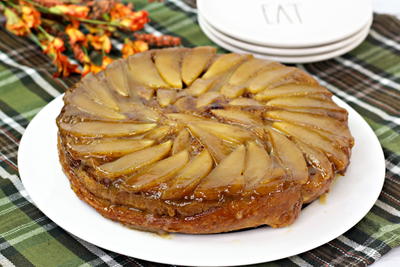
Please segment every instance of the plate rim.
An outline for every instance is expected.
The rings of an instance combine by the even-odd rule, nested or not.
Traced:
[[[253,44],[258,45],[264,45],[277,47],[294,48],[292,47],[302,48],[306,47],[323,45],[324,44],[338,42],[347,38],[355,33],[363,27],[361,26],[356,29],[350,32],[348,32],[340,37],[329,38],[329,39],[312,43],[302,43],[294,45],[290,44],[271,42],[257,40],[252,37],[247,39],[246,41]],[[219,25],[213,23],[213,26],[220,31],[225,33],[227,35],[237,39],[243,38],[232,29],[224,29]],[[209,0],[197,0],[198,13],[202,13],[203,17],[204,17],[210,22],[211,17],[203,12],[206,8],[204,7],[206,1],[211,1]],[[369,17],[361,25],[365,25],[373,16],[372,1],[368,0],[369,10],[367,17]]]
[[[265,259],[265,257],[259,257],[255,259],[238,261],[237,259],[233,262],[218,259],[214,262],[203,261],[202,263],[189,262],[186,260],[167,258],[169,259],[160,259],[152,254],[146,256],[126,254],[126,252],[114,249],[112,246],[101,244],[97,244],[95,239],[93,243],[93,236],[91,239],[69,231],[62,220],[59,218],[53,218],[53,214],[49,215],[42,207],[37,206],[41,211],[63,229],[97,246],[125,255],[149,261],[171,264],[193,266],[220,266],[227,265],[234,266],[252,264],[267,262],[283,258],[283,257],[269,257],[269,259]],[[340,232],[339,234],[335,233],[328,238],[321,240],[306,248],[299,248],[294,254],[286,255],[285,257],[289,257],[313,249],[330,241],[336,238],[350,229],[362,219],[374,205],[382,189],[385,178],[385,161],[383,151],[379,141],[369,125],[367,123],[357,112],[346,103],[334,96],[335,103],[336,102],[342,106],[344,105],[346,109],[350,109],[353,114],[359,117],[358,123],[364,124],[368,129],[369,133],[375,139],[371,141],[380,147],[376,147],[380,151],[379,155],[381,168],[380,172],[381,174],[379,190],[375,191],[373,198],[369,199],[368,208],[363,215],[352,222],[350,226],[342,224],[337,227],[342,228],[335,232]],[[40,118],[42,114],[58,101],[60,106],[62,103],[62,95],[52,101],[34,117],[26,129],[25,133],[21,139],[20,146],[18,152],[18,166],[20,169],[20,176],[23,184],[28,193],[35,204],[37,195],[29,193],[29,186],[26,188],[28,174],[25,167],[19,164],[23,161],[23,152],[29,147],[26,140],[29,140],[30,128],[31,123]],[[196,238],[200,236],[184,235],[180,235],[183,236]],[[110,220],[101,217],[104,222],[110,222]],[[82,205],[87,205],[83,201],[79,200]],[[136,231],[122,226],[130,231]],[[75,195],[69,187],[67,188]],[[230,235],[229,233],[221,235]],[[255,230],[248,230],[249,232]],[[67,179],[64,174],[64,178]],[[143,233],[147,235],[148,233]]]
[[[236,39],[228,35],[226,35],[211,25],[205,18],[205,17],[198,13],[198,21],[202,20],[202,23],[211,34],[222,41],[240,49],[242,46],[244,50],[247,50],[252,53],[256,53],[282,57],[309,57],[321,54],[325,54],[330,53],[349,46],[353,43],[365,38],[369,31],[372,24],[373,19],[372,18],[358,31],[353,35],[343,40],[325,45],[303,48],[289,48],[281,47],[283,48],[265,46],[252,44],[247,42]]]
[[[271,60],[291,64],[306,63],[317,62],[330,59],[336,57],[343,55],[352,50],[362,43],[365,40],[369,33],[369,30],[364,33],[354,43],[350,43],[349,45],[330,52],[312,55],[300,56],[280,56],[272,55],[264,53],[258,53],[243,48],[239,48],[222,40],[210,32],[203,23],[200,17],[198,21],[201,29],[206,36],[212,41],[223,48],[236,53],[245,54],[252,54],[256,57],[263,59]]]

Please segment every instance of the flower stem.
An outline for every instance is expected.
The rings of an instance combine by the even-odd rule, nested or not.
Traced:
[[[46,7],[34,1],[28,0],[24,0],[27,2],[31,4],[36,7],[39,11],[46,13],[51,13],[49,9]]]
[[[15,4],[11,1],[9,1],[6,3],[12,7],[17,8],[15,9],[20,9],[20,6],[19,6]],[[5,6],[3,3],[1,4],[4,6]]]
[[[90,59],[87,49],[85,46],[83,46],[81,47],[83,52],[85,55],[86,56],[88,56],[86,57]]]
[[[54,37],[45,30],[39,25],[37,28],[40,32],[44,34],[48,40],[50,40],[54,38]]]
[[[38,39],[34,34],[31,33],[28,35],[31,40],[42,49],[44,48],[42,44],[40,43]]]
[[[111,22],[96,20],[89,19],[77,18],[77,20],[78,20],[85,23],[95,24],[100,25],[104,25],[120,27],[120,24],[119,23]]]

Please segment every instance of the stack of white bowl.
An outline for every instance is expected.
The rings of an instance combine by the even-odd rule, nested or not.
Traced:
[[[371,0],[226,0],[197,0],[199,25],[205,34],[218,45],[233,52],[242,53],[251,53],[260,58],[273,60],[288,63],[301,63],[321,61],[345,54],[359,45],[367,36],[371,25],[373,16]]]

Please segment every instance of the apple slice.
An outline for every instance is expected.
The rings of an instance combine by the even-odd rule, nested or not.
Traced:
[[[250,98],[240,97],[241,98],[234,99],[229,102],[230,105],[237,106],[254,106],[258,107],[263,105],[262,104],[256,100]]]
[[[225,96],[229,98],[236,98],[242,95],[245,91],[245,86],[241,85],[234,85],[226,83],[226,84],[223,85],[221,89],[221,93]]]
[[[194,80],[200,75],[207,66],[212,57],[215,55],[216,49],[212,47],[196,47],[187,52],[184,56],[182,63],[182,68],[181,72],[182,78],[184,82],[187,86],[191,85]]]
[[[224,140],[235,143],[240,144],[244,143],[246,140],[250,140],[256,138],[249,131],[237,126],[230,125],[212,121],[200,121],[198,122],[192,122],[192,124],[201,128]]]
[[[126,118],[126,116],[115,110],[103,105],[97,103],[90,99],[87,95],[82,92],[79,93],[75,92],[68,98],[70,103],[81,111],[88,113],[96,117],[114,120],[122,120]]]
[[[179,113],[170,113],[166,114],[166,117],[172,120],[178,121],[182,123],[186,124],[190,123],[194,121],[200,121],[204,120],[204,118],[192,115]]]
[[[121,139],[117,139],[115,140],[101,140],[97,142],[94,142],[90,144],[69,144],[70,148],[76,153],[83,156],[89,155],[102,156],[108,156],[115,157],[120,156],[131,153],[135,151],[141,150],[152,145],[154,142],[153,140],[143,139],[139,140]]]
[[[262,77],[256,78],[249,83],[249,91],[253,93],[257,93],[261,90],[265,90],[277,87],[282,85],[289,84],[306,84],[314,86],[318,86],[318,82],[309,75],[302,71],[296,68],[291,68],[287,67],[285,68],[275,69],[270,71],[269,74]]]
[[[229,84],[236,85],[242,85],[246,82],[259,71],[265,67],[267,66],[269,67],[272,65],[277,64],[281,65],[281,64],[274,62],[269,61],[256,58],[252,58],[244,63],[238,67],[232,75],[229,80]]]
[[[157,100],[161,107],[165,107],[171,104],[175,101],[177,96],[177,92],[174,90],[162,89],[158,89],[157,92]]]
[[[209,90],[217,79],[214,78],[210,79],[200,79],[202,78],[195,80],[187,90],[185,90],[186,93],[193,96],[199,96],[203,94]]]
[[[319,130],[326,131],[341,138],[345,141],[345,145],[353,144],[354,140],[348,128],[341,122],[332,118],[316,115],[304,113],[296,112],[292,112],[281,110],[277,110],[275,111],[269,111],[264,115],[268,118],[282,120],[290,122]]]
[[[185,128],[182,130],[181,130],[175,139],[174,142],[172,149],[172,154],[175,154],[183,150],[191,148],[190,147],[190,135],[187,129]]]
[[[286,67],[282,65],[282,67],[280,67],[272,69],[267,69],[259,73],[253,78],[249,81],[248,88],[248,90],[252,93],[257,93],[272,85],[278,81],[282,80],[284,77],[289,75],[298,69],[291,67]]]
[[[291,178],[291,174],[288,175],[288,171],[283,167],[281,162],[275,155],[271,154],[270,156],[271,167],[265,176],[256,183],[252,190],[243,192],[247,194],[256,192],[258,195],[264,195],[269,194],[274,191],[279,190],[279,187],[286,181]]]
[[[171,133],[172,129],[170,126],[164,125],[153,129],[147,133],[146,132],[145,138],[151,139],[159,142],[169,134]]]
[[[312,96],[316,94],[320,94],[330,96],[332,95],[328,90],[320,86],[309,85],[287,84],[289,85],[284,85],[270,89],[266,89],[262,91],[255,95],[256,100],[264,101],[279,97],[302,96]]]
[[[320,115],[326,116],[340,121],[343,122],[347,122],[348,118],[348,114],[346,110],[342,110],[338,111],[323,109],[319,108],[315,108],[299,107],[300,108],[292,107],[289,108],[279,107],[289,111],[305,113],[309,114]]]
[[[315,108],[324,109],[342,112],[347,113],[346,110],[345,110],[337,105],[332,101],[323,100],[314,98],[306,97],[283,97],[281,98],[275,98],[266,103],[267,106],[281,107],[292,108]]]
[[[140,134],[148,131],[154,128],[157,125],[153,123],[144,124],[130,123],[118,123],[96,122],[79,122],[74,124],[70,124],[63,122],[60,123],[60,128],[65,131],[76,136],[101,137],[107,137],[130,136]]]
[[[260,118],[249,112],[240,110],[241,109],[235,109],[231,108],[233,109],[215,109],[211,110],[212,113],[219,118],[229,121],[241,124],[241,125],[256,126],[263,126],[263,123]]]
[[[159,120],[160,120],[161,116],[158,112],[154,110],[149,107],[144,105],[141,103],[133,103],[129,101],[122,101],[118,104],[120,105],[121,112],[126,114],[129,119],[137,121],[150,122],[155,122]]]
[[[250,141],[247,145],[246,161],[245,162],[244,178],[246,186],[245,187],[245,191],[250,191],[255,189],[261,180],[265,180],[265,177],[271,172],[273,167],[271,159],[264,148],[257,144],[253,141]]]
[[[158,161],[167,155],[170,150],[172,145],[172,141],[168,141],[159,145],[150,147],[125,155],[118,159],[104,164],[99,166],[98,170],[108,177],[111,178],[115,178],[119,176],[131,173],[135,171],[140,168]]]
[[[350,139],[344,136],[340,135],[333,134],[327,131],[310,127],[311,129],[323,137],[334,142],[344,151],[349,154],[350,153],[349,149],[354,145],[354,139]]]
[[[200,142],[201,143],[206,147],[213,157],[217,163],[221,161],[228,154],[231,152],[231,148],[226,145],[221,139],[216,137],[216,136],[211,134],[197,126],[190,124],[188,124],[188,126],[193,135],[197,137]]]
[[[116,101],[109,90],[106,84],[107,83],[102,83],[98,80],[96,76],[91,73],[89,73],[82,79],[82,83],[84,90],[94,101],[117,111],[119,110],[119,107]]]
[[[134,192],[141,191],[145,191],[157,186],[171,178],[180,170],[185,166],[189,159],[189,155],[187,151],[183,150],[177,154],[166,158],[154,164],[144,171],[138,175],[127,179],[125,182],[124,187],[129,191]]]
[[[296,71],[289,76],[284,79],[283,83],[278,83],[281,84],[294,84],[292,83],[299,84],[305,84],[318,86],[319,84],[313,77],[304,71],[300,69],[297,69]]]
[[[310,165],[317,169],[321,172],[322,176],[325,180],[332,178],[334,174],[333,172],[333,168],[332,164],[323,152],[304,143],[298,140],[295,140],[295,142],[300,149],[303,153],[309,165]]]
[[[109,65],[107,67],[104,71],[106,80],[107,80],[111,87],[112,88],[118,93],[123,96],[128,96],[129,94],[129,88],[127,78],[126,63],[122,60],[118,60],[113,62]]]
[[[340,171],[344,171],[347,166],[349,162],[349,156],[330,140],[323,137],[314,131],[303,127],[284,122],[275,122],[271,125],[275,128],[280,130],[303,142],[324,152],[329,159],[335,164],[336,169]]]
[[[179,98],[178,98],[173,105],[179,113],[180,112],[185,112],[192,111],[196,111],[196,100],[194,97],[190,96],[184,96]]]
[[[152,56],[151,52],[147,51],[133,55],[128,58],[128,70],[129,78],[135,82],[147,86],[151,88],[168,88],[170,87],[160,76],[152,60]]]
[[[209,105],[215,101],[222,96],[221,95],[219,92],[208,92],[206,93],[205,93],[199,97],[198,98],[196,103],[196,107],[199,108],[205,107],[205,106]]]
[[[246,60],[250,59],[252,57],[249,55],[241,55],[233,53],[229,53],[231,54],[226,54],[222,55],[211,64],[207,71],[202,77],[202,78],[207,79],[215,77],[225,72],[234,67],[236,67],[242,63]]]
[[[303,154],[297,146],[290,140],[286,137],[275,130],[271,129],[272,130],[268,130],[270,136],[273,149],[273,152],[281,161],[286,170],[290,172],[292,176],[292,179],[301,184],[307,183],[308,177],[308,170]]]
[[[164,80],[174,88],[182,89],[181,68],[181,58],[186,50],[182,48],[166,48],[168,49],[157,50],[154,57],[155,65],[159,73]]]
[[[210,172],[213,165],[213,161],[210,155],[207,150],[203,150],[203,151],[191,160],[169,183],[168,187],[162,194],[162,199],[180,199],[191,194],[196,187],[205,176]]]
[[[214,81],[212,85],[208,90],[208,92],[220,92],[222,88],[223,87],[227,85],[227,81],[231,75],[232,73],[236,68],[236,66],[233,67],[221,74],[210,79],[215,79],[215,83]]]
[[[225,158],[212,170],[210,174],[203,179],[195,190],[194,193],[195,197],[200,198],[207,200],[215,200],[221,198],[223,194],[233,195],[237,194],[241,192],[244,186],[244,179],[243,174],[245,162],[246,150],[244,145],[240,145],[230,154]]]

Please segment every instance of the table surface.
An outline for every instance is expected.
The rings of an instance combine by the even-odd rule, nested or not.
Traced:
[[[322,265],[353,266],[365,266],[377,261],[376,266],[391,266],[400,260],[399,249],[390,250],[400,246],[400,83],[400,21],[390,16],[375,14],[371,30],[367,38],[360,46],[343,56],[317,63],[296,65],[311,74],[336,95],[349,104],[364,117],[376,134],[382,146],[386,160],[386,177],[383,190],[375,205],[362,221],[343,235],[320,247],[302,254],[263,265],[268,266],[318,266]],[[135,259],[104,250],[67,233],[50,220],[34,206],[22,185],[18,176],[18,168],[16,160],[19,140],[29,122],[41,108],[77,81],[79,77],[72,77],[62,80],[51,77],[54,70],[50,60],[40,52],[40,49],[26,39],[13,36],[0,26],[0,266],[52,266],[57,265],[68,266],[87,265],[122,266],[154,266],[158,264]],[[215,45],[203,34],[197,24],[197,9],[177,0],[149,3],[144,0],[133,1],[138,9],[145,8],[150,12],[151,21],[144,30],[157,34],[172,34],[182,36],[183,46]],[[390,1],[374,0],[375,10],[381,12],[387,10],[399,14],[399,4],[385,9]],[[219,52],[226,52],[220,48]]]
[[[389,14],[395,16],[399,19],[400,19],[400,5],[398,1],[399,0],[373,0],[373,4],[374,12],[385,14]],[[400,262],[400,247],[397,247],[388,252],[383,258],[373,264],[374,267],[389,267],[398,265]]]

